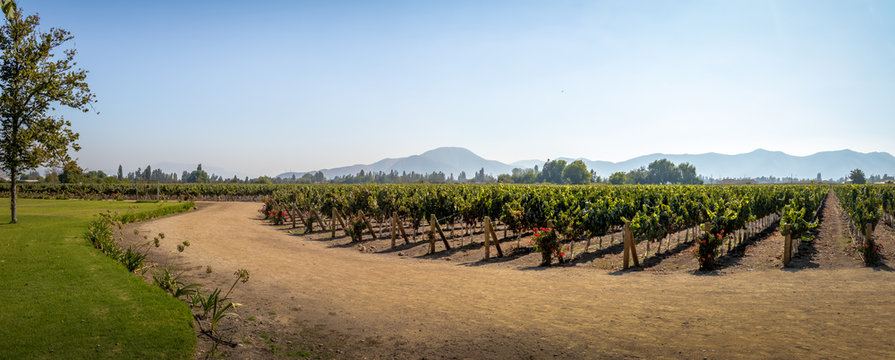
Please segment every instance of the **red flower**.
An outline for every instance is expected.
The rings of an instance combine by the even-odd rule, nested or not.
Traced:
[[[535,237],[539,237],[541,235],[537,233],[534,234]]]
[[[559,253],[560,258],[561,257],[564,256],[564,253],[560,252],[562,253]]]
[[[711,254],[708,254],[707,257],[710,258],[711,258]]]
[[[704,256],[702,259],[701,257],[701,261],[705,261],[705,260]]]

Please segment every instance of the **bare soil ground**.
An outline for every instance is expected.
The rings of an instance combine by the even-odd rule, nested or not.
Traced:
[[[793,268],[778,269],[782,240],[775,226],[741,243],[722,259],[722,270],[700,274],[686,244],[669,246],[666,254],[648,258],[646,271],[619,271],[621,246],[605,237],[603,249],[597,249],[593,239],[589,253],[578,253],[584,242],[575,243],[578,260],[562,267],[538,268],[539,256],[525,250],[528,239],[502,241],[507,257],[482,261],[481,234],[474,235],[477,242],[434,255],[425,255],[427,243],[421,241],[390,250],[390,238],[355,244],[341,234],[331,240],[329,231],[300,235],[288,226],[270,226],[258,216],[259,203],[198,203],[198,211],[134,225],[143,236],[163,232],[167,235],[151,258],[158,263],[174,263],[185,270],[185,279],[211,287],[230,287],[237,269],[247,268],[252,278],[234,291],[234,299],[242,305],[239,318],[226,320],[221,333],[242,345],[224,349],[224,356],[235,358],[321,357],[326,358],[452,358],[610,358],[895,358],[895,343],[888,340],[895,329],[895,274],[885,265],[868,269],[839,246],[842,225],[832,221],[839,203],[828,203],[811,252],[801,249]],[[882,223],[875,235],[891,260],[895,230]],[[173,249],[185,239],[192,245],[180,255]],[[209,349],[207,341],[200,346],[200,352]]]

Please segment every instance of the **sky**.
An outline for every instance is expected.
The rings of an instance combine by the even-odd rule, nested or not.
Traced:
[[[203,164],[250,177],[374,162],[386,157],[404,157],[442,146],[463,146],[483,157],[504,162],[565,157],[618,161],[652,153],[742,153],[761,148],[799,155],[838,149],[895,152],[895,1],[187,1],[80,1],[18,0],[19,7],[27,14],[40,13],[42,29],[61,28],[71,31],[79,67],[89,70],[88,82],[98,99],[93,113],[59,110],[80,136],[81,151],[75,154],[83,168],[107,170],[123,165],[126,172],[157,163]]]

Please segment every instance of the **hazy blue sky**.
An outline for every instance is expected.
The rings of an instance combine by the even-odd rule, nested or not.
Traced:
[[[89,82],[99,101],[96,114],[65,113],[81,136],[80,163],[90,169],[112,169],[122,164],[129,170],[159,162],[202,163],[253,176],[347,165],[415,154],[440,146],[463,146],[487,158],[507,162],[565,156],[616,161],[650,153],[742,153],[759,147],[802,156],[824,150],[895,151],[895,1],[480,1],[169,1],[56,1],[18,0],[21,9],[42,15],[42,28],[61,27],[73,32],[80,65],[90,71]]]

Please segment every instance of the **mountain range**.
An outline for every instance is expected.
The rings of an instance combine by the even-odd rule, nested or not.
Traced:
[[[806,156],[794,156],[782,152],[758,149],[748,153],[730,155],[715,153],[693,154],[650,154],[619,162],[597,161],[581,158],[556,158],[568,162],[581,160],[598,175],[605,177],[617,171],[625,172],[647,165],[656,160],[665,158],[676,164],[685,162],[694,165],[698,174],[718,179],[725,178],[751,178],[764,176],[808,178],[813,179],[820,173],[823,179],[846,177],[851,170],[857,168],[863,170],[868,176],[872,174],[895,174],[895,157],[885,152],[860,153],[851,150],[825,151]],[[487,160],[464,148],[456,147],[441,147],[420,154],[401,158],[389,158],[365,165],[361,164],[336,168],[319,170],[328,178],[356,174],[362,170],[366,172],[404,172],[429,173],[439,171],[457,177],[462,170],[470,177],[481,169],[492,175],[511,173],[514,168],[533,168],[544,164],[543,160],[523,160],[507,164],[496,160]],[[286,172],[277,177],[300,177],[307,172]]]

